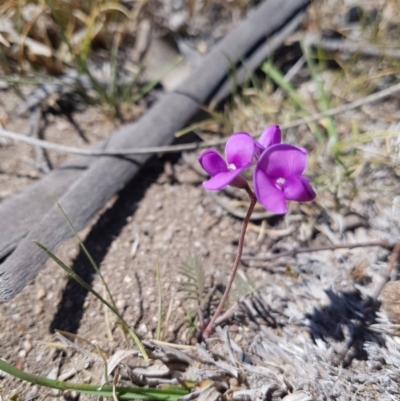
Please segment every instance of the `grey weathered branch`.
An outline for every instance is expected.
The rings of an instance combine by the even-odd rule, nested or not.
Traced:
[[[124,126],[113,133],[105,149],[110,150],[137,147],[166,145],[173,140],[175,132],[182,128],[199,109],[199,105],[208,103],[223,85],[227,78],[232,63],[239,64],[244,57],[252,54],[266,39],[269,35],[277,33],[309,4],[309,0],[268,0],[251,12],[247,18],[213,49],[200,66],[173,92],[164,95],[138,122]],[[80,230],[90,221],[106,202],[132,178],[150,156],[146,154],[126,157],[101,157],[93,161],[82,174],[77,174],[66,189],[61,186],[53,188],[54,183],[48,189],[60,198],[60,202],[76,229]],[[16,295],[37,273],[47,259],[46,255],[33,244],[31,240],[36,240],[52,250],[71,235],[70,230],[57,208],[53,206],[45,215],[38,215],[38,221],[32,228],[26,238],[22,240],[16,249],[0,267],[0,300],[7,301]],[[18,213],[12,215],[2,215],[7,221],[0,219],[1,223],[8,229],[14,225],[18,217]],[[30,199],[24,198],[24,192],[19,199],[21,203],[28,203]],[[8,211],[14,209],[9,204],[16,200],[9,199]],[[40,212],[30,209],[32,215]],[[38,197],[30,200],[37,203]],[[286,36],[282,34],[281,43]]]

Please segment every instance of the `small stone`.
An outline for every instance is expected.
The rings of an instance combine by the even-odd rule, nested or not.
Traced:
[[[34,315],[37,316],[38,316],[42,314],[44,310],[44,308],[43,303],[39,303],[35,306]]]
[[[23,345],[24,349],[28,352],[32,349],[32,344],[29,340],[25,340],[27,341],[24,341]]]
[[[229,386],[231,390],[239,389],[240,388],[240,384],[238,380],[237,379],[232,377],[232,378],[229,379]]]
[[[123,299],[121,299],[117,301],[116,304],[118,310],[122,310],[126,308],[126,301]]]
[[[208,46],[206,42],[204,41],[200,41],[197,46],[197,51],[201,54],[206,54],[208,51]]]
[[[396,324],[400,324],[400,281],[393,281],[388,283],[387,283],[383,290],[381,294],[381,300],[382,304],[381,306],[383,310],[387,315],[392,322]]]
[[[54,367],[56,368],[51,369],[49,373],[48,373],[46,377],[49,379],[56,380],[58,376],[58,371],[59,371],[58,367]]]
[[[243,339],[243,336],[241,334],[237,334],[236,336],[235,334],[234,340],[236,343],[240,343]]]
[[[137,333],[140,334],[144,335],[148,333],[148,329],[146,325],[147,324],[141,323],[138,328]]]
[[[40,287],[38,290],[37,294],[37,298],[38,300],[42,300],[44,297],[45,299],[45,297],[47,293],[46,294],[46,289],[44,287]]]
[[[18,352],[18,356],[21,358],[25,358],[27,354],[26,350],[23,349]]]

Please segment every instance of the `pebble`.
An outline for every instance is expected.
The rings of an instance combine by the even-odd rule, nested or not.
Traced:
[[[146,325],[147,324],[141,323],[138,328],[137,331],[138,334],[140,334],[144,335],[148,333],[148,329]]]
[[[127,304],[125,300],[123,299],[116,301],[116,304],[118,310],[124,310],[122,309],[126,308]]]
[[[229,381],[230,389],[235,389],[240,388],[240,384],[238,380],[237,379],[232,377],[233,378],[229,378]]]
[[[243,339],[243,336],[241,334],[237,334],[236,336],[235,334],[234,340],[236,343],[240,343]]]
[[[44,287],[40,287],[38,290],[37,294],[37,298],[38,300],[42,300],[44,297],[45,299],[45,297],[47,293],[46,294],[46,289]]]
[[[392,322],[396,324],[400,324],[400,281],[393,281],[389,283],[388,282],[382,291],[380,299],[382,303],[381,307],[386,314]]]
[[[34,315],[37,316],[41,315],[43,313],[44,309],[43,303],[39,302],[41,303],[38,303],[35,307],[34,311]]]
[[[23,349],[18,352],[18,356],[21,358],[25,358],[27,354],[26,350]]]
[[[23,342],[23,346],[27,353],[28,352],[32,349],[32,343],[28,340],[27,340]]]

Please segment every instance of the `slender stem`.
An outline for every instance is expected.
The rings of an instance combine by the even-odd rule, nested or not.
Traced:
[[[247,186],[243,189],[245,189],[250,199],[250,205],[242,224],[238,245],[237,252],[236,256],[226,288],[218,306],[211,320],[207,326],[203,333],[203,338],[208,338],[211,334],[214,328],[215,323],[223,308],[228,298],[242,255],[244,243],[244,239],[249,221],[257,201],[257,200],[252,190]]]

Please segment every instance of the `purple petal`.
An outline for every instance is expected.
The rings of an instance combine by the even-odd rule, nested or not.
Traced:
[[[307,177],[301,176],[297,177],[293,176],[287,178],[285,184],[284,189],[284,193],[287,200],[292,200],[300,202],[305,202],[313,200],[316,196],[315,192],[311,186]]]
[[[254,172],[254,188],[256,196],[258,200],[264,207],[266,209],[276,214],[285,214],[288,210],[286,205],[286,201],[284,193],[275,186],[275,182],[268,177],[257,165]]]
[[[214,176],[219,173],[229,171],[225,161],[219,153],[212,149],[208,149],[199,155],[198,160],[202,167],[206,172],[212,176]]]
[[[246,168],[251,166],[254,154],[254,141],[252,137],[247,133],[243,132],[239,132],[232,135],[229,139],[226,144],[225,153],[227,162],[234,165],[237,169],[242,168]]]
[[[276,178],[282,177],[283,178],[287,178],[291,176],[301,176],[307,167],[307,158],[304,150],[288,144],[276,144],[278,145],[273,145],[265,150],[261,155],[257,164],[269,177]]]
[[[258,158],[265,149],[264,146],[262,146],[259,142],[255,141],[254,144],[254,149],[255,153],[254,151],[256,157]]]
[[[281,142],[281,131],[279,127],[280,126],[274,125],[266,128],[260,137],[258,141],[264,148],[266,148],[273,145],[282,143]]]
[[[244,169],[238,169],[236,170],[230,170],[226,172],[223,172],[219,173],[212,177],[207,181],[203,182],[203,187],[208,190],[219,190],[230,184],[236,179],[238,178]]]

